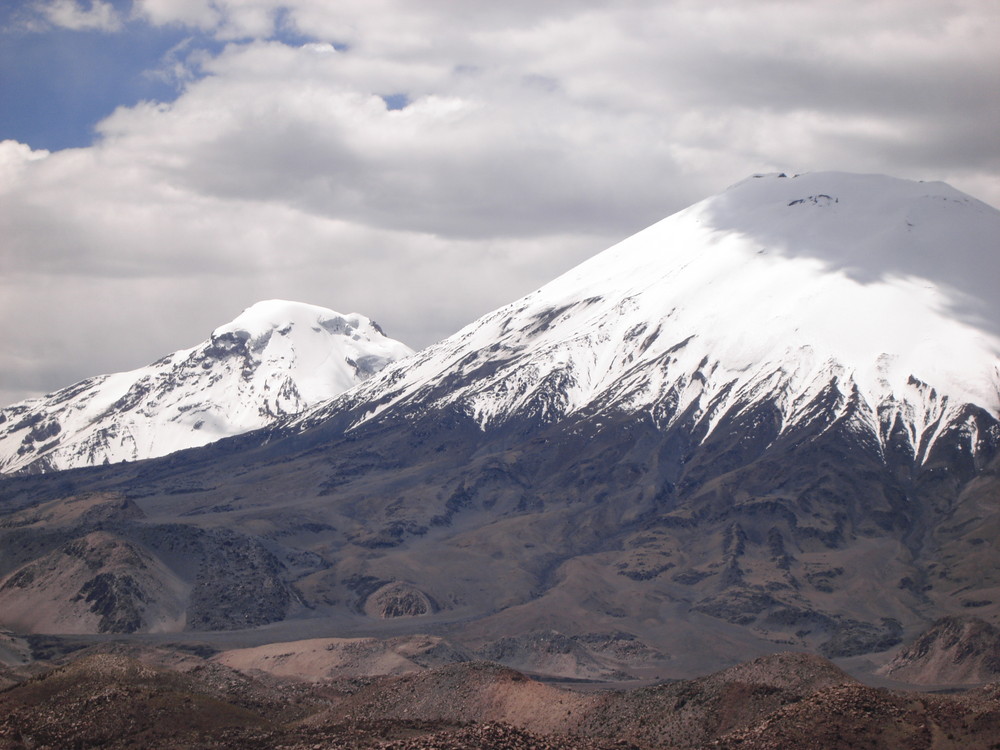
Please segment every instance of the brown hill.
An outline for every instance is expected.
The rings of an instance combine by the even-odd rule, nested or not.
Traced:
[[[71,539],[50,552],[18,568],[0,581],[0,607],[4,612],[4,623],[24,632],[47,632],[80,633],[180,630],[184,623],[184,600],[189,588],[161,562],[139,545],[105,531],[94,531],[85,535]]]
[[[541,735],[555,734],[580,736],[608,742],[624,741],[643,747],[699,747],[735,728],[750,727],[777,709],[834,685],[855,684],[851,678],[822,657],[788,653],[765,657],[698,680],[674,682],[638,690],[579,692],[537,682],[515,671],[487,663],[462,664],[398,677],[378,678],[365,682],[338,701],[331,709],[305,720],[311,726],[330,726],[349,720],[401,719],[414,717],[451,724],[486,721],[511,724]]]
[[[961,750],[996,747],[1000,736],[1000,701],[969,701],[961,698],[895,692],[858,685],[843,685],[826,689],[795,703],[783,707],[750,727],[730,731],[717,741],[716,747],[746,750],[853,750],[857,748],[930,748],[937,750]]]
[[[305,682],[243,675],[220,664],[185,656],[176,660],[177,669],[157,668],[117,653],[92,653],[0,693],[0,750],[18,750],[73,747],[231,749],[236,750],[341,748],[411,750],[451,750],[461,748],[564,750],[748,748],[927,748],[938,750],[992,746],[1000,740],[1000,685],[950,696],[878,690],[861,685],[818,656],[779,653],[705,677],[630,691],[574,691],[538,682],[510,669],[481,662],[463,663],[406,675]],[[166,664],[171,659],[160,649],[141,656]]]
[[[268,728],[268,721],[258,714],[212,694],[190,677],[149,667],[129,658],[106,654],[95,654],[78,660],[0,694],[0,748],[57,748],[101,746],[114,748],[163,747],[167,740],[180,743],[183,739],[224,730],[262,732]]]

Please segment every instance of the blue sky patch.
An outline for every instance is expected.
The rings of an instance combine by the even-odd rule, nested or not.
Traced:
[[[222,45],[205,35],[192,36],[190,30],[175,26],[154,27],[142,22],[133,22],[120,32],[82,31],[54,28],[42,31],[25,30],[9,8],[0,18],[0,140],[15,139],[37,149],[55,150],[92,145],[95,139],[95,125],[120,106],[130,106],[144,100],[170,102],[179,95],[183,84],[160,72],[168,53],[187,39],[195,40],[185,51],[185,55],[197,49],[221,50]]]
[[[380,95],[389,111],[406,109],[410,102],[409,97],[404,93],[393,93],[395,94]]]

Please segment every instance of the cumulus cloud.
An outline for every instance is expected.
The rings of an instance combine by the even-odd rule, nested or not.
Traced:
[[[175,101],[119,107],[101,123],[93,146],[48,154],[14,142],[0,146],[1,337],[0,372],[13,373],[3,386],[11,394],[50,389],[85,375],[135,366],[198,340],[260,297],[288,297],[373,316],[410,345],[423,346],[540,284],[593,252],[756,171],[840,169],[945,181],[1000,205],[1000,102],[995,82],[1000,5],[946,0],[816,3],[765,0],[734,2],[547,2],[467,3],[391,0],[136,0],[129,22],[181,28],[218,46],[184,41],[163,62],[183,88]],[[59,4],[93,16],[108,4]]]

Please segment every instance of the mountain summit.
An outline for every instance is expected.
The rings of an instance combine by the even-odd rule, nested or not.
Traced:
[[[327,308],[280,300],[268,300],[253,305],[228,324],[216,328],[208,340],[195,347],[175,352],[148,366],[127,372],[93,377],[39,399],[28,400],[0,410],[0,471],[47,471],[160,456],[259,428],[344,392],[382,369],[386,364],[412,353],[403,343],[387,338],[374,322],[359,314],[343,315]]]

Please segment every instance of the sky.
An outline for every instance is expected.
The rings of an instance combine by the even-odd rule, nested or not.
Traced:
[[[0,7],[0,405],[48,392],[93,375],[137,368],[175,350],[196,345],[259,299],[290,299],[370,316],[393,337],[419,349],[532,290],[621,239],[756,172],[842,170],[946,182],[994,206],[1000,206],[1000,6],[995,0],[531,0],[6,0]]]

